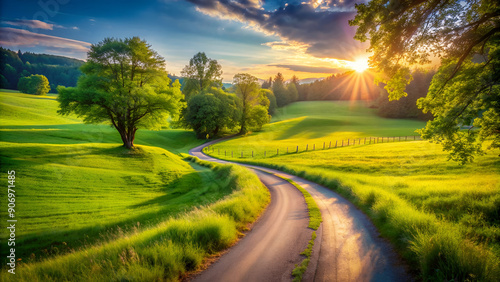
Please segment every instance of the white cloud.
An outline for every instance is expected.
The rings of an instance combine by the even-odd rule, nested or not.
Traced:
[[[32,32],[25,30],[6,27],[0,27],[0,45],[19,48],[20,47],[35,47],[42,46],[52,50],[61,50],[61,52],[68,53],[72,52],[76,53],[87,52],[91,45],[90,43],[76,40],[42,34]]]
[[[26,20],[16,19],[18,20],[6,21],[2,21],[2,23],[7,24],[12,26],[25,27],[33,29],[38,29],[53,30],[54,24],[45,23],[45,22],[37,20]],[[60,26],[55,26],[58,27],[62,27]]]

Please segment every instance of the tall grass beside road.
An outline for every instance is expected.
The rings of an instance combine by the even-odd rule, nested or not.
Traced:
[[[266,158],[259,157],[244,159],[210,153],[214,157],[273,168],[302,177],[328,187],[347,198],[367,213],[385,238],[389,238],[421,279],[440,281],[447,280],[496,281],[500,275],[500,164],[498,152],[490,151],[485,155],[477,157],[474,163],[463,166],[447,160],[447,153],[443,152],[441,146],[424,141],[382,143],[275,156]],[[348,103],[338,103],[332,107],[330,112],[324,111],[328,104],[316,106],[309,102],[295,104],[281,111],[288,112],[287,117],[305,116],[301,120],[322,117],[325,121],[324,126],[290,126],[298,121],[291,119],[268,125],[263,131],[217,144],[218,148],[232,148],[239,149],[262,145],[292,142],[312,142],[307,138],[336,135],[340,139],[352,135],[373,135],[375,131],[387,134],[397,128],[400,133],[417,129],[418,122],[403,120],[384,120],[369,113],[368,109],[351,109]],[[351,127],[341,122],[357,120]],[[265,142],[265,138],[271,138],[271,142]]]

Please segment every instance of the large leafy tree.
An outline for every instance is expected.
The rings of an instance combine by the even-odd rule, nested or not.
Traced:
[[[100,123],[106,121],[110,122],[119,133],[123,142],[123,146],[129,149],[133,147],[136,131],[140,128],[159,128],[167,123],[167,118],[177,116],[182,96],[180,89],[180,84],[177,80],[171,87],[170,81],[164,68],[165,61],[149,44],[137,37],[123,39],[106,38],[96,45],[92,45],[88,54],[87,61],[81,68],[83,74],[80,78],[76,87],[58,87],[60,108],[59,113],[65,115],[75,113],[87,123]]]
[[[385,82],[390,100],[406,96],[405,87],[412,80],[411,66],[429,64],[433,58],[441,59],[441,66],[432,81],[427,97],[419,99],[418,105],[423,111],[432,113],[434,117],[420,133],[423,137],[443,144],[443,148],[450,152],[450,158],[463,163],[472,161],[475,155],[483,152],[482,143],[487,139],[492,139],[491,147],[500,148],[500,2],[493,0],[431,0],[427,1],[417,0],[399,1],[381,0],[357,5],[358,14],[349,24],[358,26],[355,38],[362,41],[370,41],[370,65],[377,68],[383,74],[378,81]]]
[[[224,129],[232,129],[239,125],[241,118],[241,102],[236,95],[224,92],[221,88],[212,87],[206,89],[199,93],[194,95],[188,102],[185,110],[183,122],[185,127],[193,129],[199,139],[216,136]]]
[[[189,64],[185,66],[181,73],[185,80],[183,90],[187,101],[194,94],[199,92],[210,87],[222,87],[222,68],[220,64],[216,60],[208,58],[204,52],[199,52],[190,59]]]
[[[256,77],[246,73],[239,73],[234,76],[233,81],[234,88],[236,93],[242,102],[242,112],[240,134],[245,134],[251,129],[259,129],[270,120],[268,112],[270,102],[265,93],[260,91],[261,90]]]

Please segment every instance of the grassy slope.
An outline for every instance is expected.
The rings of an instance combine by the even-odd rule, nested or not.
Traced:
[[[470,279],[469,274],[474,273],[476,279],[490,279],[498,274],[500,251],[500,175],[500,162],[495,151],[477,158],[475,163],[463,167],[448,161],[440,146],[422,141],[389,143],[340,148],[265,158],[256,154],[256,158],[228,158],[282,169],[326,185],[341,193],[362,207],[374,220],[384,235],[390,238],[410,261],[418,267],[423,277],[431,279]],[[215,145],[214,156],[218,156],[217,149],[239,151],[253,146],[255,150],[275,144],[292,143],[311,143],[309,138],[324,137],[345,138],[370,135],[402,135],[410,133],[423,124],[419,122],[403,120],[385,120],[372,115],[368,109],[357,108],[349,109],[347,103],[308,102],[294,104],[282,110],[285,118],[294,118],[301,115],[305,116],[312,112],[313,116],[283,121],[265,126],[264,131]],[[317,126],[313,123],[298,126],[297,120],[324,120],[324,126]],[[341,121],[357,121],[351,127]],[[268,146],[262,142],[265,138],[272,138]]]
[[[306,144],[311,151],[314,144],[317,149],[323,147],[323,142],[327,148],[331,140],[333,148],[337,139],[340,145],[343,139],[347,145],[347,140],[355,138],[374,137],[405,136],[416,135],[415,129],[423,127],[424,123],[420,121],[408,120],[385,119],[374,116],[374,110],[368,108],[364,102],[357,101],[353,102],[347,101],[337,102],[323,101],[321,102],[305,102],[295,103],[281,109],[273,119],[271,124],[265,126],[261,132],[250,134],[244,137],[238,137],[224,143],[223,147],[215,145],[214,148],[221,148],[221,156],[226,149],[228,156],[232,150],[235,156],[240,154],[243,149],[244,156],[250,156],[253,150],[255,157],[263,157],[263,151],[267,150],[267,156],[276,155],[276,148],[282,154],[288,150],[292,153],[299,145],[299,152],[305,151]]]
[[[176,281],[187,271],[195,270],[201,265],[204,257],[212,255],[234,243],[241,231],[261,213],[270,200],[270,194],[254,173],[240,166],[232,165],[210,164],[221,187],[233,191],[230,195],[214,203],[186,213],[182,213],[150,228],[143,230],[136,230],[125,236],[119,236],[114,240],[39,262],[19,265],[15,276],[4,272],[0,273],[1,281]]]
[[[17,240],[16,253],[26,260],[33,252],[35,259],[61,253],[87,245],[112,239],[127,231],[149,227],[172,215],[215,200],[229,194],[231,190],[207,183],[214,183],[214,175],[208,168],[199,173],[177,156],[161,147],[177,152],[182,152],[200,143],[191,132],[180,130],[149,131],[140,129],[136,144],[155,145],[159,147],[141,146],[132,154],[121,148],[117,132],[105,125],[83,125],[74,117],[61,117],[56,114],[57,106],[54,94],[42,97],[9,91],[0,93],[0,159],[2,171],[16,169],[16,185],[18,228],[16,232]],[[0,210],[0,218],[6,218],[6,210]],[[2,192],[1,201],[6,202],[6,195]],[[9,235],[2,231],[2,238]]]

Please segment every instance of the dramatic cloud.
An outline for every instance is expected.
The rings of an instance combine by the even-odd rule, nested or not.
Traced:
[[[366,49],[366,45],[354,40],[355,28],[348,25],[348,20],[353,19],[355,15],[354,1],[332,1],[314,0],[309,2],[270,0],[261,1],[257,0],[185,0],[196,5],[198,11],[211,16],[220,18],[240,21],[245,23],[251,27],[264,32],[277,35],[292,45],[306,46],[305,53],[321,58],[335,58],[347,60],[352,60]]]
[[[16,19],[18,20],[6,21],[2,21],[2,23],[13,26],[24,27],[32,29],[38,29],[53,30],[54,24],[49,24],[42,21],[36,20],[24,20]],[[61,26],[57,26],[55,27],[59,27]]]
[[[294,71],[300,72],[315,73],[323,73],[321,74],[328,73],[336,73],[340,71],[340,70],[336,68],[322,67],[317,67],[298,65],[291,65],[273,64],[275,65],[270,65],[268,66],[272,66],[284,68]]]
[[[89,49],[91,45],[90,43],[59,37],[36,33],[25,30],[6,27],[0,27],[0,45],[10,47],[20,48],[21,47],[26,47],[43,46],[47,49],[53,51],[58,51],[64,53],[74,53],[85,54]]]

